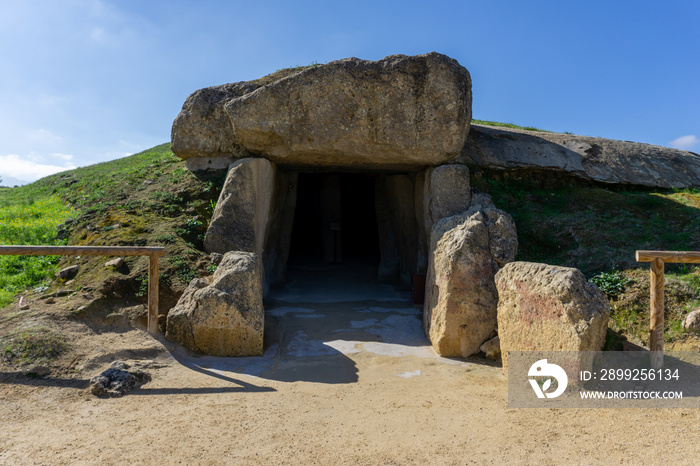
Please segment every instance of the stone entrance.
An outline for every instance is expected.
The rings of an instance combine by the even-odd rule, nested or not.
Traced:
[[[493,275],[514,256],[517,240],[512,219],[494,207],[487,195],[471,195],[468,167],[454,163],[465,143],[471,121],[471,81],[468,71],[447,56],[432,53],[415,57],[391,56],[376,62],[352,59],[296,70],[282,70],[259,80],[201,89],[190,96],[173,124],[172,149],[192,170],[228,168],[228,174],[204,241],[206,251],[224,254],[222,264],[209,282],[200,280],[188,287],[178,305],[168,314],[167,337],[190,348],[222,356],[261,354],[264,316],[262,297],[274,284],[285,283],[288,265],[303,260],[338,265],[364,260],[373,261],[374,279],[410,283],[415,274],[427,274],[424,330],[437,352],[444,356],[469,356],[495,330],[497,298]],[[241,290],[261,290],[252,297]]]

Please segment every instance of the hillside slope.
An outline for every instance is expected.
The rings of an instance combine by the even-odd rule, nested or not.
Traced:
[[[634,263],[635,249],[700,250],[700,191],[692,190],[620,189],[564,176],[557,177],[523,171],[473,171],[471,185],[492,195],[496,205],[514,215],[521,246],[516,259],[577,267],[589,277],[596,277],[612,298],[613,311],[609,347],[615,347],[623,337],[644,344],[648,330],[648,265]],[[161,262],[160,313],[168,312],[192,278],[210,275],[216,267],[202,247],[202,240],[225,176],[225,171],[192,173],[185,169],[183,161],[173,155],[167,143],[132,156],[51,176],[25,187],[0,190],[0,206],[26,200],[58,199],[64,207],[65,222],[55,227],[55,233],[38,242],[78,245],[139,245],[164,246],[167,255]],[[117,270],[105,267],[106,257],[65,257],[47,266],[48,273],[69,265],[79,265],[78,275],[68,281],[35,277],[36,282],[14,297],[14,301],[0,310],[0,339],[3,363],[11,367],[23,367],[38,363],[51,365],[66,373],[83,370],[87,351],[79,349],[78,337],[126,332],[135,327],[144,329],[146,312],[147,259],[135,257],[125,258],[125,266]],[[696,344],[696,337],[682,329],[680,323],[685,314],[700,304],[700,269],[692,266],[668,266],[669,280],[666,316],[667,341]],[[158,322],[163,330],[164,316]]]
[[[66,207],[65,222],[55,227],[53,233],[30,242],[37,244],[102,245],[118,246],[135,245],[163,246],[167,252],[160,264],[160,325],[163,330],[165,313],[176,303],[185,287],[193,278],[210,275],[216,267],[202,248],[203,236],[223,182],[224,172],[194,174],[186,170],[183,162],[172,154],[167,143],[125,158],[56,174],[24,187],[0,190],[0,206],[19,202],[39,204],[46,199],[59,199]],[[74,370],[80,349],[71,341],[78,337],[65,329],[98,334],[106,332],[125,332],[134,327],[145,328],[146,311],[148,260],[142,257],[124,257],[124,266],[117,270],[104,264],[113,257],[95,257],[68,256],[43,262],[44,274],[37,273],[31,286],[15,296],[15,300],[0,311],[0,348],[5,348],[1,359],[12,367],[52,361],[64,370]],[[52,277],[55,271],[73,265],[80,267],[78,273],[69,281]],[[46,349],[32,352],[32,346]],[[23,262],[14,268],[27,267]],[[80,323],[80,328],[70,325]]]

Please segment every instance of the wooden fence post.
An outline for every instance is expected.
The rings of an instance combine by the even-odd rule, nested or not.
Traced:
[[[149,271],[148,294],[148,330],[150,334],[155,335],[158,333],[158,325],[159,273],[159,259],[157,254],[151,253],[149,256]]]
[[[663,365],[664,329],[664,261],[660,258],[656,258],[651,262],[650,273],[650,341],[649,346],[651,353],[651,365],[653,369],[660,369]]]
[[[700,251],[658,251],[639,250],[634,254],[638,262],[651,262],[651,279],[650,288],[651,292],[650,301],[650,342],[651,360],[652,368],[657,369],[663,367],[663,343],[664,321],[664,267],[665,263],[691,263],[700,264]]]

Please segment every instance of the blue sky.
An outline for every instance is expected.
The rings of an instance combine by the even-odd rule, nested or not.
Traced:
[[[45,0],[4,0],[0,6],[0,174],[7,185],[16,180],[31,181],[58,171],[122,157],[169,140],[171,124],[189,93],[205,86],[254,79],[284,67],[326,62],[351,56],[374,60],[396,53],[412,55],[436,51],[456,58],[473,76],[473,118],[516,123],[561,132],[636,141],[700,151],[700,2],[694,1],[441,1],[319,1]]]

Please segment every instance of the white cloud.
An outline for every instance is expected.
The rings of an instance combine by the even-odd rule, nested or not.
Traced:
[[[52,157],[54,157],[59,158],[66,161],[70,161],[73,160],[74,156],[70,154],[54,153],[53,152]]]
[[[686,135],[675,139],[668,143],[669,146],[675,148],[683,150],[689,150],[694,148],[700,144],[700,139],[694,135]]]
[[[72,159],[72,156],[64,154],[58,154],[59,157],[66,161],[63,166],[46,163],[41,163],[23,158],[15,154],[0,155],[0,176],[5,177],[9,177],[29,181],[35,181],[43,177],[63,171],[77,168],[72,164],[66,162]]]

